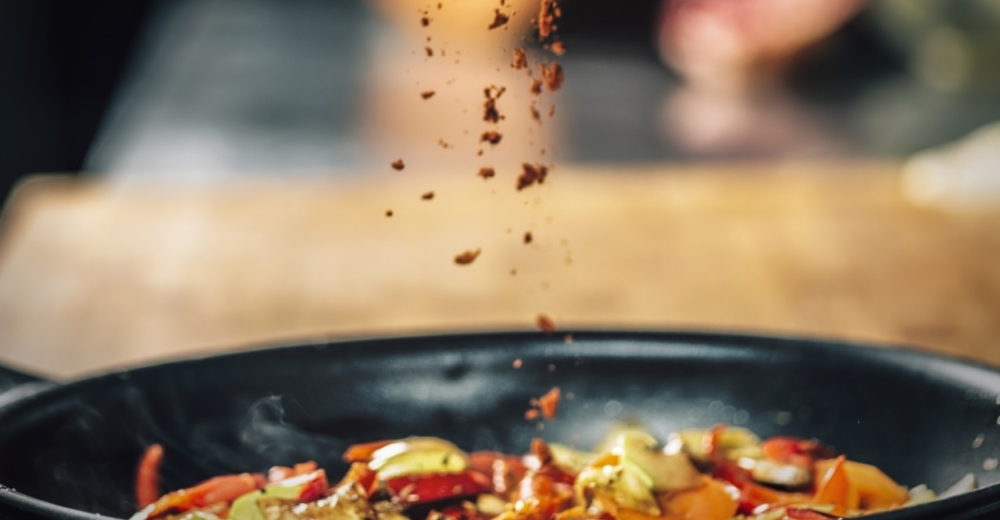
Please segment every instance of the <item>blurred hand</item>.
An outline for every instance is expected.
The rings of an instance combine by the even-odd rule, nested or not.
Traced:
[[[778,75],[789,58],[805,47],[833,33],[865,4],[865,0],[665,0],[658,36],[660,52],[665,61],[681,73],[689,83],[697,88],[738,90],[756,82],[766,82]]]

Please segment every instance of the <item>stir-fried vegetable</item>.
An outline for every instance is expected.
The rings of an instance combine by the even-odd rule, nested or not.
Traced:
[[[856,516],[920,504],[935,499],[934,492],[922,485],[908,491],[876,467],[838,456],[817,441],[783,437],[761,440],[747,429],[719,426],[706,430],[685,430],[672,435],[664,448],[651,433],[634,426],[620,428],[596,450],[588,451],[535,439],[524,456],[482,451],[468,454],[453,444],[438,438],[416,437],[354,445],[342,457],[351,465],[341,481],[331,486],[326,473],[314,461],[271,468],[266,476],[248,473],[215,477],[192,487],[158,497],[158,469],[164,456],[160,446],[151,446],[141,460],[136,479],[136,499],[142,509],[132,520],[677,520],[820,520]],[[975,480],[970,474],[941,495],[949,496],[974,489]]]

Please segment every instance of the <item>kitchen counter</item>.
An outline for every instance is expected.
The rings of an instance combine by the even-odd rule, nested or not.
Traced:
[[[1000,365],[1000,210],[959,213],[914,205],[901,194],[898,164],[890,162],[815,162],[627,167],[560,167],[542,184],[515,192],[513,171],[485,181],[466,171],[422,177],[404,172],[323,180],[262,178],[205,183],[101,181],[84,178],[39,177],[22,184],[4,210],[0,240],[0,363],[65,379],[137,363],[293,341],[452,331],[531,329],[539,312],[552,317],[560,333],[583,327],[690,328],[801,335],[914,346]],[[478,247],[483,252],[471,265],[455,265],[455,255]],[[430,189],[434,200],[420,199]]]

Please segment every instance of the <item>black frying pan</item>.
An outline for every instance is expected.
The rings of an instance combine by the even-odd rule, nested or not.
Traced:
[[[706,427],[721,422],[742,423],[762,436],[782,434],[821,438],[856,460],[874,463],[905,485],[925,483],[939,492],[971,471],[985,488],[956,498],[878,516],[884,519],[1000,519],[1000,471],[984,470],[983,460],[1000,456],[1000,428],[997,421],[1000,372],[992,368],[906,350],[859,347],[815,341],[710,334],[591,332],[575,334],[570,344],[560,335],[545,336],[539,333],[489,334],[373,340],[269,349],[170,363],[102,376],[34,393],[45,384],[16,388],[20,399],[0,409],[0,482],[17,490],[0,488],[0,516],[60,518],[96,518],[92,513],[126,518],[133,510],[132,485],[137,459],[147,444],[164,444],[163,486],[176,490],[216,474],[254,470],[311,459],[336,474],[345,468],[338,458],[349,443],[415,435],[447,437],[468,450],[489,449],[525,452],[532,436],[590,446],[616,421],[637,415],[661,435],[680,427]],[[556,385],[576,398],[564,399],[557,419],[540,430],[523,416],[529,400]],[[980,448],[971,447],[978,435],[985,435]],[[511,367],[517,358],[524,360],[520,371]]]

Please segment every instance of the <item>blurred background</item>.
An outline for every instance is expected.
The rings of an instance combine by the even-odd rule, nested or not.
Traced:
[[[0,194],[7,201],[0,227],[0,362],[65,377],[154,359],[311,338],[533,328],[542,312],[561,330],[585,327],[723,329],[913,344],[1000,365],[1000,124],[1000,0],[563,0],[558,32],[567,52],[557,56],[534,37],[540,0],[4,0],[0,5]],[[559,91],[529,92],[540,63],[561,62],[566,80]],[[524,161],[552,167],[546,185],[514,189]],[[497,124],[483,122],[484,88],[504,87]],[[527,48],[528,70],[512,68],[515,48]],[[482,249],[473,265],[455,266],[455,255]],[[488,29],[498,9],[510,17],[505,26]],[[503,134],[496,146],[481,141],[487,129]],[[497,175],[488,181],[475,174],[488,165]]]
[[[397,0],[158,0],[113,1],[11,0],[0,5],[0,100],[0,172],[5,193],[18,176],[40,172],[83,172],[87,175],[209,178],[266,174],[338,176],[379,168],[399,154],[420,154],[428,170],[475,158],[431,152],[438,138],[469,124],[457,111],[428,114],[413,102],[396,101],[446,77],[466,89],[455,102],[478,107],[481,72],[509,63],[509,55],[475,53],[475,47],[503,48],[524,45],[533,8],[523,6],[522,22],[496,37],[475,23],[492,13],[493,2],[447,2],[440,21],[431,27],[441,49],[467,52],[461,65],[412,55],[424,45],[417,21],[424,2]],[[899,157],[964,136],[979,126],[1000,119],[1000,2],[993,0],[764,1],[640,0],[610,4],[593,0],[565,0],[562,36],[569,51],[561,60],[569,80],[560,95],[558,122],[547,129],[551,160],[604,164],[786,157]],[[440,125],[442,136],[426,141],[427,124]],[[513,71],[495,75],[509,81]]]

